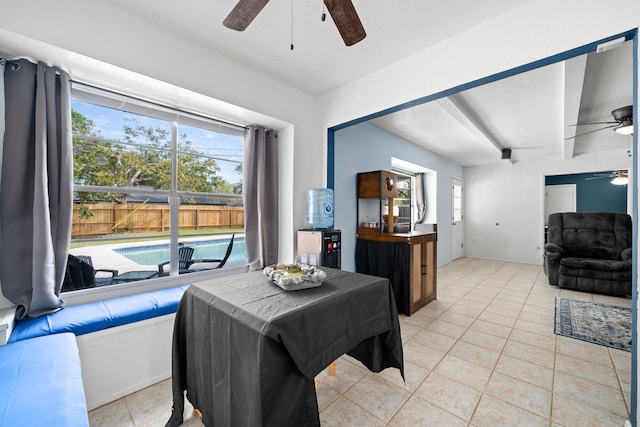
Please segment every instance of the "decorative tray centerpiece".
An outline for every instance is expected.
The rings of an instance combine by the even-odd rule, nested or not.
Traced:
[[[320,286],[326,277],[326,273],[317,267],[303,264],[288,264],[281,263],[269,266],[264,268],[263,272],[268,277],[278,286],[287,291],[306,289]]]

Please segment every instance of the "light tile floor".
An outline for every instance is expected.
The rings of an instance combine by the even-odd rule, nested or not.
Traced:
[[[549,286],[541,266],[497,261],[463,258],[438,268],[438,299],[410,317],[400,316],[405,362],[405,383],[396,369],[388,369],[379,374],[371,373],[354,359],[344,356],[337,360],[337,376],[329,376],[326,370],[317,377],[317,392],[322,426],[521,426],[623,426],[629,414],[631,357],[630,353],[554,335],[554,296],[561,296],[630,307],[631,300],[563,290]],[[169,418],[171,407],[171,380],[167,380],[89,412],[90,426],[163,426]],[[202,426],[189,407],[185,411],[185,426]]]

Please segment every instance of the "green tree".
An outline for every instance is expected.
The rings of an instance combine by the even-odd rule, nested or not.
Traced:
[[[134,126],[125,125],[123,129],[125,135],[124,142],[131,145],[118,147],[117,151],[116,162],[110,172],[116,185],[120,187],[137,186],[145,186],[160,189],[170,189],[171,177],[171,132],[165,129],[145,127],[134,121]]]
[[[99,133],[94,131],[95,122],[72,109],[73,152],[74,174],[74,181],[79,184],[88,185],[102,185],[100,177],[102,173],[102,165],[108,164],[113,157],[114,153],[113,143],[96,143],[95,139],[100,137]],[[79,193],[76,196],[81,203],[91,202],[97,199],[109,199],[110,194],[101,194]],[[89,217],[93,215],[84,205],[81,205],[81,217]]]
[[[242,194],[242,183],[243,169],[243,165],[242,163],[238,163],[235,168],[235,170],[240,176],[240,180],[233,185],[233,187],[234,187],[232,192],[235,194]]]
[[[190,141],[188,141],[186,135],[179,136],[178,175],[178,189],[183,191],[204,192],[223,192],[227,182],[222,178],[216,174],[221,170],[214,159],[201,157],[197,151],[193,149]]]
[[[122,143],[103,140],[95,129],[95,122],[72,110],[72,121],[74,152],[74,171],[76,183],[88,185],[125,187],[136,186],[144,186],[160,189],[170,189],[171,179],[171,134],[167,129],[146,127],[134,120],[122,128],[125,135]],[[234,185],[228,183],[218,175],[220,169],[214,159],[201,156],[199,152],[192,148],[192,144],[184,134],[179,137],[178,146],[178,189],[183,191],[204,192],[234,192]],[[128,194],[106,193],[96,194],[82,193],[77,196],[83,202],[102,200],[124,203]]]

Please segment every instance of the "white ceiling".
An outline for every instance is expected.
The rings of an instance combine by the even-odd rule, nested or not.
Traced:
[[[562,98],[556,95],[562,91],[563,71],[562,64],[557,64],[465,91],[451,96],[372,120],[372,123],[417,144],[424,146],[464,166],[492,163],[501,159],[501,148],[512,148],[512,158],[521,158],[534,152],[541,155],[561,155],[562,109]],[[556,144],[546,144],[541,141],[551,141]]]
[[[181,0],[106,0],[114,5],[180,36],[202,44],[312,95],[319,95],[383,67],[524,4],[529,0],[465,1],[405,0],[398,2],[383,0],[352,0],[368,35],[362,42],[350,47],[345,46],[330,18],[321,23],[322,0],[282,0],[269,2],[244,33],[224,28],[222,22],[237,0]],[[486,164],[500,161],[502,148],[511,148],[511,162],[540,157],[553,156],[572,158],[588,151],[627,147],[631,138],[618,135],[608,129],[573,139],[566,138],[595,128],[568,126],[579,122],[612,120],[611,110],[632,103],[632,45],[628,41],[623,47],[551,65],[373,120],[375,125],[440,154],[464,166]],[[294,50],[290,49],[293,34]]]
[[[367,38],[350,48],[345,46],[330,17],[321,23],[322,0],[276,0],[269,2],[244,33],[224,28],[222,22],[237,0],[103,0],[115,7],[161,27],[168,33],[200,44],[234,59],[313,96],[317,96],[379,69],[520,6],[531,0],[489,0],[485,1],[451,0],[446,2],[431,0],[405,0],[398,2],[383,0],[352,0],[367,32]],[[601,53],[594,53],[544,67],[372,120],[373,124],[442,155],[463,166],[470,166],[500,162],[502,148],[512,148],[511,162],[534,158],[553,156],[568,159],[589,151],[628,148],[632,138],[616,134],[609,129],[567,140],[571,136],[592,130],[593,126],[568,126],[580,122],[612,120],[611,110],[632,104],[632,42],[626,42],[620,47]],[[292,15],[294,51],[290,49]],[[416,98],[429,95],[416,93]]]
[[[319,95],[435,44],[467,29],[522,5],[531,0],[487,0],[483,1],[455,0],[444,1],[428,0],[352,0],[367,34],[366,38],[355,45],[346,48],[328,13],[325,23],[321,21],[323,0],[271,0],[243,33],[223,27],[222,22],[235,5],[237,0],[106,0],[110,3],[163,27],[167,30],[202,44],[313,95]],[[293,38],[294,50],[290,50],[291,38],[291,6],[293,2]]]
[[[632,104],[632,42],[626,42],[620,47],[600,53],[593,53],[564,62],[554,64],[461,92],[457,94],[372,120],[373,124],[466,166],[494,163],[500,161],[502,148],[511,148],[511,162],[549,156],[568,159],[587,152],[630,148],[631,137],[617,134],[610,129],[604,129],[574,138],[570,137],[601,128],[606,125],[571,126],[577,123],[613,121],[612,110]]]

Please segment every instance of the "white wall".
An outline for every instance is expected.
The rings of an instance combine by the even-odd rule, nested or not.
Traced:
[[[334,226],[342,231],[342,269],[355,272],[355,238],[357,222],[356,187],[356,173],[392,169],[392,158],[398,158],[437,172],[437,208],[438,236],[438,266],[451,261],[451,176],[462,176],[462,167],[442,157],[366,122],[340,130],[335,133],[335,151]]]
[[[542,248],[544,241],[544,179],[546,175],[552,175],[629,168],[632,162],[625,150],[612,150],[596,154],[584,155],[565,161],[555,158],[542,158],[512,164],[506,161],[491,165],[465,168],[465,256],[537,264],[542,264]]]

